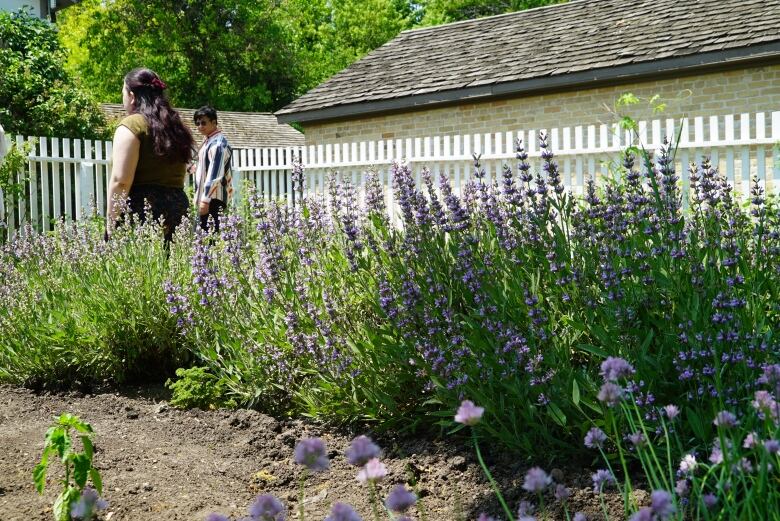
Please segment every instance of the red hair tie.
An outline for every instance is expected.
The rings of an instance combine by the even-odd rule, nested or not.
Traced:
[[[151,80],[150,85],[160,90],[163,90],[167,88],[167,85],[160,79],[155,77]]]

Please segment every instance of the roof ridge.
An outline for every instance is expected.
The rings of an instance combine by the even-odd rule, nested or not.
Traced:
[[[612,0],[563,0],[553,4],[515,11],[470,19],[451,22],[431,26],[411,28],[401,31],[398,35],[402,34],[427,31],[432,31],[451,27],[457,25],[462,25],[505,17],[524,15],[530,12],[558,8],[575,4],[587,3],[606,2]]]

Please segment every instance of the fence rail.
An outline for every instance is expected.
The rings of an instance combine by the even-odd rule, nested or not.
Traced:
[[[539,130],[544,130],[558,161],[564,184],[580,193],[588,176],[602,177],[611,175],[610,164],[618,160],[618,153],[632,144],[632,134],[616,125],[596,124],[548,129],[532,129],[509,132],[470,134],[311,145],[300,147],[248,149],[234,149],[233,169],[237,196],[244,193],[250,183],[267,199],[278,199],[294,204],[291,174],[293,157],[300,157],[306,168],[305,189],[309,194],[325,192],[327,175],[335,171],[361,189],[368,168],[376,171],[385,188],[388,207],[393,208],[390,173],[390,162],[405,160],[412,165],[420,182],[419,168],[426,165],[434,175],[448,174],[458,194],[473,171],[473,154],[479,154],[488,179],[500,180],[504,164],[514,164],[516,139],[521,139],[533,166],[538,168],[540,159]],[[24,222],[31,222],[37,229],[48,230],[56,219],[80,219],[91,213],[88,208],[94,204],[101,215],[105,212],[105,194],[110,172],[111,142],[59,138],[24,138],[16,136],[16,147],[30,146],[25,168],[15,177],[23,189],[23,196],[8,201],[0,191],[0,219],[12,233]],[[657,150],[667,135],[677,139],[676,167],[684,188],[688,183],[687,164],[708,155],[740,192],[746,192],[751,176],[756,175],[770,193],[780,191],[780,111],[677,119],[660,119],[638,122],[637,137],[647,150]]]

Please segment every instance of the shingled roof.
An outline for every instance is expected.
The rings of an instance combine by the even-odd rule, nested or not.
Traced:
[[[577,0],[571,2],[486,18],[406,31],[277,112],[280,122],[314,121],[467,100],[522,94],[547,89],[637,79],[654,75],[762,60],[780,61],[780,0]]]
[[[270,113],[258,113],[218,111],[218,122],[230,144],[234,148],[251,148],[300,146],[304,144],[304,135],[290,125],[279,123],[276,117]],[[126,114],[122,105],[118,104],[101,104],[101,109],[109,119],[123,118]],[[177,108],[184,122],[190,128],[198,143],[201,138],[194,125],[193,119],[194,109]]]

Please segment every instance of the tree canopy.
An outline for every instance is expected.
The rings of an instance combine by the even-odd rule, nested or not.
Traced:
[[[105,121],[97,105],[73,80],[65,69],[66,53],[58,41],[56,27],[22,10],[14,13],[0,12],[0,122],[8,133],[41,136],[63,135],[85,137],[101,137]]]
[[[405,29],[503,13],[553,3],[559,0],[163,0],[85,0],[60,14],[61,38],[70,51],[69,70],[78,75],[92,92],[103,101],[119,101],[123,75],[134,67],[147,66],[158,72],[169,85],[173,104],[192,108],[209,102],[219,110],[256,111],[276,110],[388,41]]]

